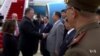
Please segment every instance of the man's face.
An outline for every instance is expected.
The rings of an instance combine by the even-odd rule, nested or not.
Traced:
[[[48,23],[48,21],[47,17],[44,17],[43,21],[45,22],[43,23]]]
[[[75,17],[74,19],[75,14],[73,9],[71,7],[67,7],[69,8],[66,10],[66,16],[68,20],[68,22],[71,27],[74,27],[75,21]]]
[[[34,15],[34,10],[30,10],[28,14],[30,17],[32,19]]]
[[[14,13],[13,15],[12,13],[12,19],[17,20],[18,19],[18,15]]]
[[[53,16],[53,20],[56,21],[57,19],[57,14],[56,16],[54,12]]]
[[[64,12],[61,13],[62,18],[65,18],[66,17],[66,13]]]

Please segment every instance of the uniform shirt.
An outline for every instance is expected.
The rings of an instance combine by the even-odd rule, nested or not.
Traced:
[[[82,27],[80,27],[77,31],[76,36],[75,34],[75,38],[78,38],[80,36],[82,37],[81,40],[78,41],[78,42],[73,45],[71,45],[71,48],[67,50],[65,56],[100,56],[100,47],[99,43],[100,39],[100,27],[98,23],[96,22],[92,22],[94,23],[91,23]],[[85,35],[81,36],[83,33],[85,33]]]

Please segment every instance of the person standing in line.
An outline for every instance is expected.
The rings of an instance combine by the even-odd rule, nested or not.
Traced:
[[[3,27],[2,31],[3,29],[3,56],[18,56],[18,49],[17,46],[18,48],[17,41],[14,35],[15,25],[15,21],[13,20],[8,20],[4,23]]]
[[[64,36],[63,37],[65,37],[68,31],[68,29],[67,29],[65,24],[66,24],[67,17],[66,16],[66,9],[62,9],[64,10],[61,10],[62,22],[64,25]],[[64,39],[65,38],[63,38],[63,39]]]
[[[64,26],[61,20],[60,21],[61,16],[61,13],[59,12],[55,12],[53,16],[53,19],[55,23],[54,23],[53,27],[50,32],[47,38],[47,49],[50,53],[50,56],[58,56],[59,50],[61,45],[63,41],[64,30]]]
[[[59,55],[60,56],[64,56],[64,55],[66,51],[69,47],[68,46],[72,41],[76,32],[76,30],[69,25],[68,20],[67,18],[64,22],[66,23],[64,23],[65,27],[68,31],[66,34],[66,36],[64,36],[64,39],[60,48]]]
[[[48,16],[44,16],[43,21],[44,21],[44,25],[43,23],[40,30],[40,33],[49,34],[50,30],[51,30],[52,26],[49,22]],[[40,40],[40,50],[42,55],[45,56],[50,56],[50,55],[46,47],[47,36],[45,36],[45,38]]]
[[[41,15],[39,14],[37,14],[36,17],[33,18],[33,23],[35,26],[34,30],[39,33],[40,33],[40,29],[42,25]],[[34,48],[36,49],[34,49],[36,53],[38,51],[39,39],[40,41],[39,36],[36,40],[35,38],[35,42],[36,44]],[[42,34],[42,33],[41,32],[41,34]]]
[[[23,19],[20,24],[19,31],[20,29],[20,35],[19,44],[19,48],[21,51],[23,56],[34,56],[32,55],[36,54],[37,50],[36,50],[38,43],[37,44],[37,39],[40,39],[42,35],[43,34],[41,34],[35,30],[36,26],[34,24],[32,20],[34,15],[34,10],[31,8],[27,8],[25,11],[25,15]]]
[[[19,39],[19,34],[20,36],[19,29],[18,18],[18,17],[17,13],[12,13],[12,16],[11,17],[13,21],[14,19],[16,24],[14,34],[17,40]]]
[[[62,23],[63,21],[63,24],[66,19],[66,9],[65,9],[61,10],[61,11]]]
[[[100,56],[100,44],[99,46],[100,38],[100,26],[97,21],[96,16],[97,16],[96,11],[98,7],[100,4],[100,0],[68,0],[70,1],[66,2],[68,4],[68,8],[66,13],[68,20],[69,25],[74,28],[76,29],[76,33],[73,40],[72,41],[69,45],[70,48],[67,50],[66,51],[64,56]]]

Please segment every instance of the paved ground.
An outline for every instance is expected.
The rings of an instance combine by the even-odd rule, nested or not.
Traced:
[[[33,56],[43,56],[39,53],[41,52],[39,50],[38,53],[35,55]],[[19,56],[22,56],[21,51]]]

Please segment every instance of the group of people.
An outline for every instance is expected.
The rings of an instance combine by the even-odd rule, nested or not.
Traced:
[[[45,56],[100,56],[100,48],[99,44],[100,38],[100,6],[100,1],[98,0],[68,0],[70,1],[66,2],[68,4],[68,8],[61,11],[61,13],[57,11],[55,11],[52,17],[54,22],[54,24],[51,24],[50,25],[48,16],[44,16],[42,20],[40,15],[37,15],[37,20],[33,19],[34,13],[34,9],[30,8],[27,8],[25,11],[25,15],[22,20],[18,25],[18,23],[15,18],[18,16],[14,13],[13,15],[12,13],[12,20],[6,20],[6,21],[3,25],[3,30],[2,28],[3,34],[3,48],[4,46],[3,52],[3,56],[17,56],[19,55],[19,51],[21,51],[23,56],[32,56],[37,53],[38,48],[38,44],[40,40],[40,50],[42,55]]]

